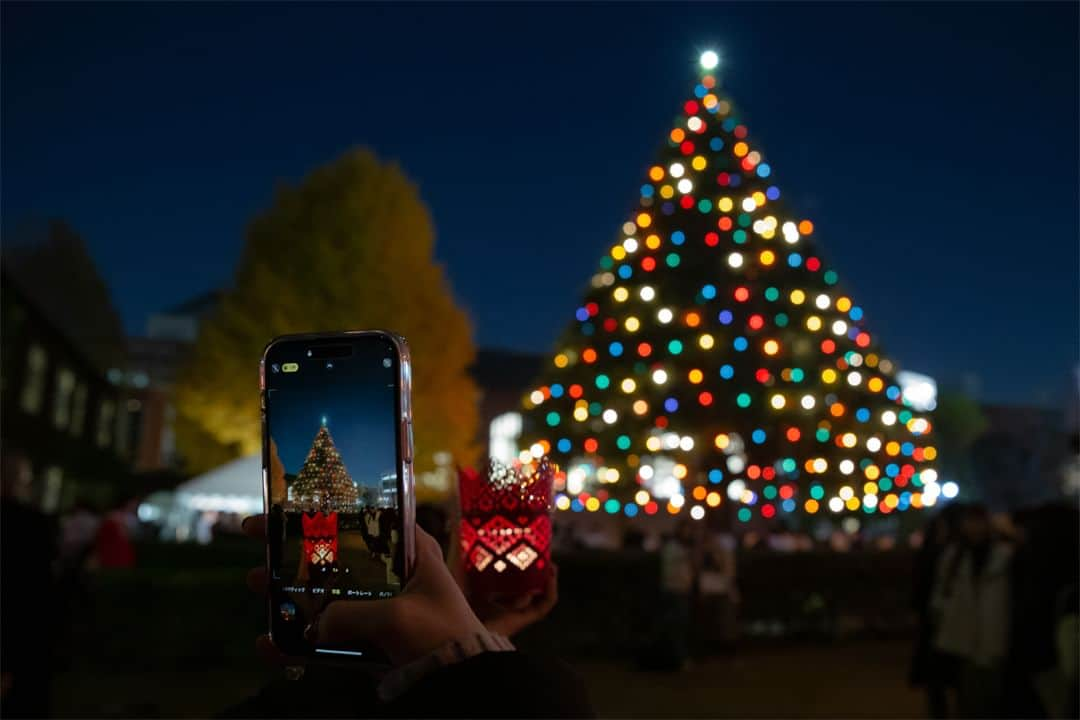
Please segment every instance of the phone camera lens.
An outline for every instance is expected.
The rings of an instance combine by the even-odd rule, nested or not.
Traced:
[[[275,363],[271,365],[272,371],[275,374],[280,372],[280,365]]]
[[[331,361],[327,361],[325,366],[327,370],[332,370],[334,366],[332,362]]]
[[[390,358],[384,358],[383,363],[383,367],[386,368],[390,368],[392,365],[392,359]]]

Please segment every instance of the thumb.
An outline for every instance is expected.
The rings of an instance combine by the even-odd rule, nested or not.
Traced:
[[[388,617],[392,607],[389,600],[377,600],[334,602],[327,606],[324,611],[317,616],[308,632],[318,644],[341,644],[345,645],[377,642],[377,635],[388,626]]]

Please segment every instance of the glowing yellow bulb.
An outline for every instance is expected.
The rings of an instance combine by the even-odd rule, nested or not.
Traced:
[[[588,409],[583,407],[579,407],[574,410],[573,415],[574,419],[579,422],[583,422],[588,419]]]
[[[561,353],[555,356],[554,361],[555,366],[559,368],[565,368],[569,363],[569,357],[565,354]]]
[[[822,322],[821,318],[815,315],[810,315],[806,320],[806,325],[807,329],[811,331],[816,332],[820,330],[822,326]]]
[[[729,197],[723,197],[719,199],[717,205],[718,209],[722,212],[729,212],[733,207],[733,200]]]
[[[625,302],[629,297],[629,292],[627,288],[621,286],[616,288],[613,292],[613,299],[617,302]]]
[[[721,501],[721,495],[717,492],[713,491],[708,493],[706,497],[706,504],[710,507],[716,507],[720,505]]]
[[[759,257],[761,264],[767,266],[771,266],[775,261],[775,254],[770,250],[763,250]]]
[[[933,446],[927,446],[924,450],[924,457],[927,461],[931,461],[937,458],[937,449]]]
[[[704,378],[703,372],[699,369],[692,369],[688,374],[689,381],[693,384],[698,384],[702,382]]]
[[[634,495],[635,502],[639,505],[644,505],[649,502],[650,496],[648,492],[644,490],[640,490]]]
[[[766,203],[766,197],[764,193],[760,191],[755,191],[751,196],[756,206],[760,207]]]
[[[649,178],[654,181],[659,181],[664,178],[665,172],[663,168],[659,166],[655,166],[649,169]]]
[[[632,316],[627,318],[624,324],[625,327],[628,332],[636,332],[640,327],[640,321],[636,317]]]
[[[880,469],[875,465],[871,464],[865,468],[864,473],[868,480],[877,480],[880,476]],[[869,493],[873,491],[867,491]]]
[[[891,456],[896,456],[900,450],[900,446],[898,442],[894,441],[891,441],[886,444],[886,448],[885,448],[887,455]]]
[[[877,366],[879,362],[879,359],[877,355],[873,353],[869,353],[865,359],[865,363],[867,366],[872,368]]]
[[[852,305],[851,300],[845,296],[839,297],[836,302],[836,307],[838,311],[843,312],[848,312]]]
[[[764,342],[763,349],[766,355],[773,356],[777,354],[780,349],[780,345],[775,339],[771,339]]]
[[[660,189],[660,194],[662,198],[668,199],[672,198],[674,194],[674,188],[670,185],[664,184]]]
[[[620,244],[613,247],[610,254],[611,254],[612,258],[618,261],[624,259],[626,256],[626,251],[624,247]]]
[[[730,439],[728,435],[724,434],[719,434],[715,436],[714,443],[717,448],[721,450],[726,449],[730,443]]]
[[[642,228],[646,228],[650,226],[652,221],[651,216],[646,213],[640,213],[636,218],[636,222],[638,226]]]
[[[831,368],[826,368],[821,374],[822,380],[827,384],[834,384],[837,380],[837,375],[836,371]]]
[[[557,509],[566,511],[570,508],[571,502],[570,498],[565,495],[560,495],[556,501],[556,505]]]
[[[700,171],[705,169],[707,163],[705,158],[702,156],[695,156],[691,162],[691,166],[696,170]]]
[[[662,444],[660,438],[655,436],[650,436],[646,441],[646,448],[652,452],[660,451]]]
[[[784,396],[780,394],[774,394],[771,399],[770,402],[773,408],[778,410],[784,408],[786,401]]]
[[[858,510],[860,506],[860,502],[858,498],[852,497],[845,502],[847,509],[851,511]]]
[[[660,246],[661,242],[659,236],[654,234],[652,234],[646,237],[645,243],[647,248],[655,250]]]
[[[868,383],[868,387],[871,392],[880,392],[882,389],[884,384],[880,377],[872,377]]]
[[[704,334],[700,336],[698,343],[700,347],[707,350],[713,348],[715,342],[714,337],[710,334]]]
[[[672,475],[677,479],[682,480],[687,476],[688,472],[687,466],[680,463],[676,464],[672,470]]]
[[[794,289],[790,294],[790,300],[792,304],[797,305],[801,305],[805,300],[805,293],[800,289]]]
[[[823,473],[827,470],[828,466],[827,461],[823,458],[818,458],[814,459],[813,464],[814,471],[819,474]]]
[[[530,400],[534,405],[538,405],[544,402],[545,398],[544,393],[539,390],[533,390],[529,397]]]
[[[600,505],[600,500],[596,497],[590,497],[585,504],[586,509],[590,512],[595,512],[599,509]]]
[[[620,386],[623,392],[628,394],[633,392],[636,388],[636,382],[631,378],[626,378],[622,381]]]
[[[864,484],[863,489],[864,494],[868,495],[872,495],[877,493],[879,488],[877,484],[873,482],[868,482]]]
[[[640,415],[645,414],[648,410],[648,403],[645,401],[640,399],[635,401],[632,407],[635,414]]]
[[[748,145],[744,142],[739,142],[734,145],[733,152],[737,157],[742,157],[746,155],[749,151]]]

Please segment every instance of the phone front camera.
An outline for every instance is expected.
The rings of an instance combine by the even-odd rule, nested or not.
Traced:
[[[383,363],[383,367],[386,368],[390,368],[392,365],[392,359],[390,358],[384,358]]]
[[[327,361],[325,366],[327,371],[328,370],[332,370],[334,366],[332,362],[331,361]]]

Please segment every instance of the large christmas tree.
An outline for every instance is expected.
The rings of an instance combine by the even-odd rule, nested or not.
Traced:
[[[331,437],[324,419],[300,471],[289,489],[289,505],[293,508],[305,510],[321,510],[325,512],[357,512],[360,492],[346,469],[341,456]]]
[[[928,417],[910,408],[895,378],[896,369],[865,326],[863,311],[839,285],[837,274],[821,259],[813,222],[785,207],[771,169],[712,74],[719,58],[709,51],[701,57],[703,73],[640,188],[639,199],[616,244],[606,254],[541,383],[526,398],[531,455],[552,454],[568,471],[555,504],[562,509],[651,514],[687,510],[697,520],[726,501],[738,503],[737,519],[772,518],[781,513],[886,513],[934,504],[939,494]]]

